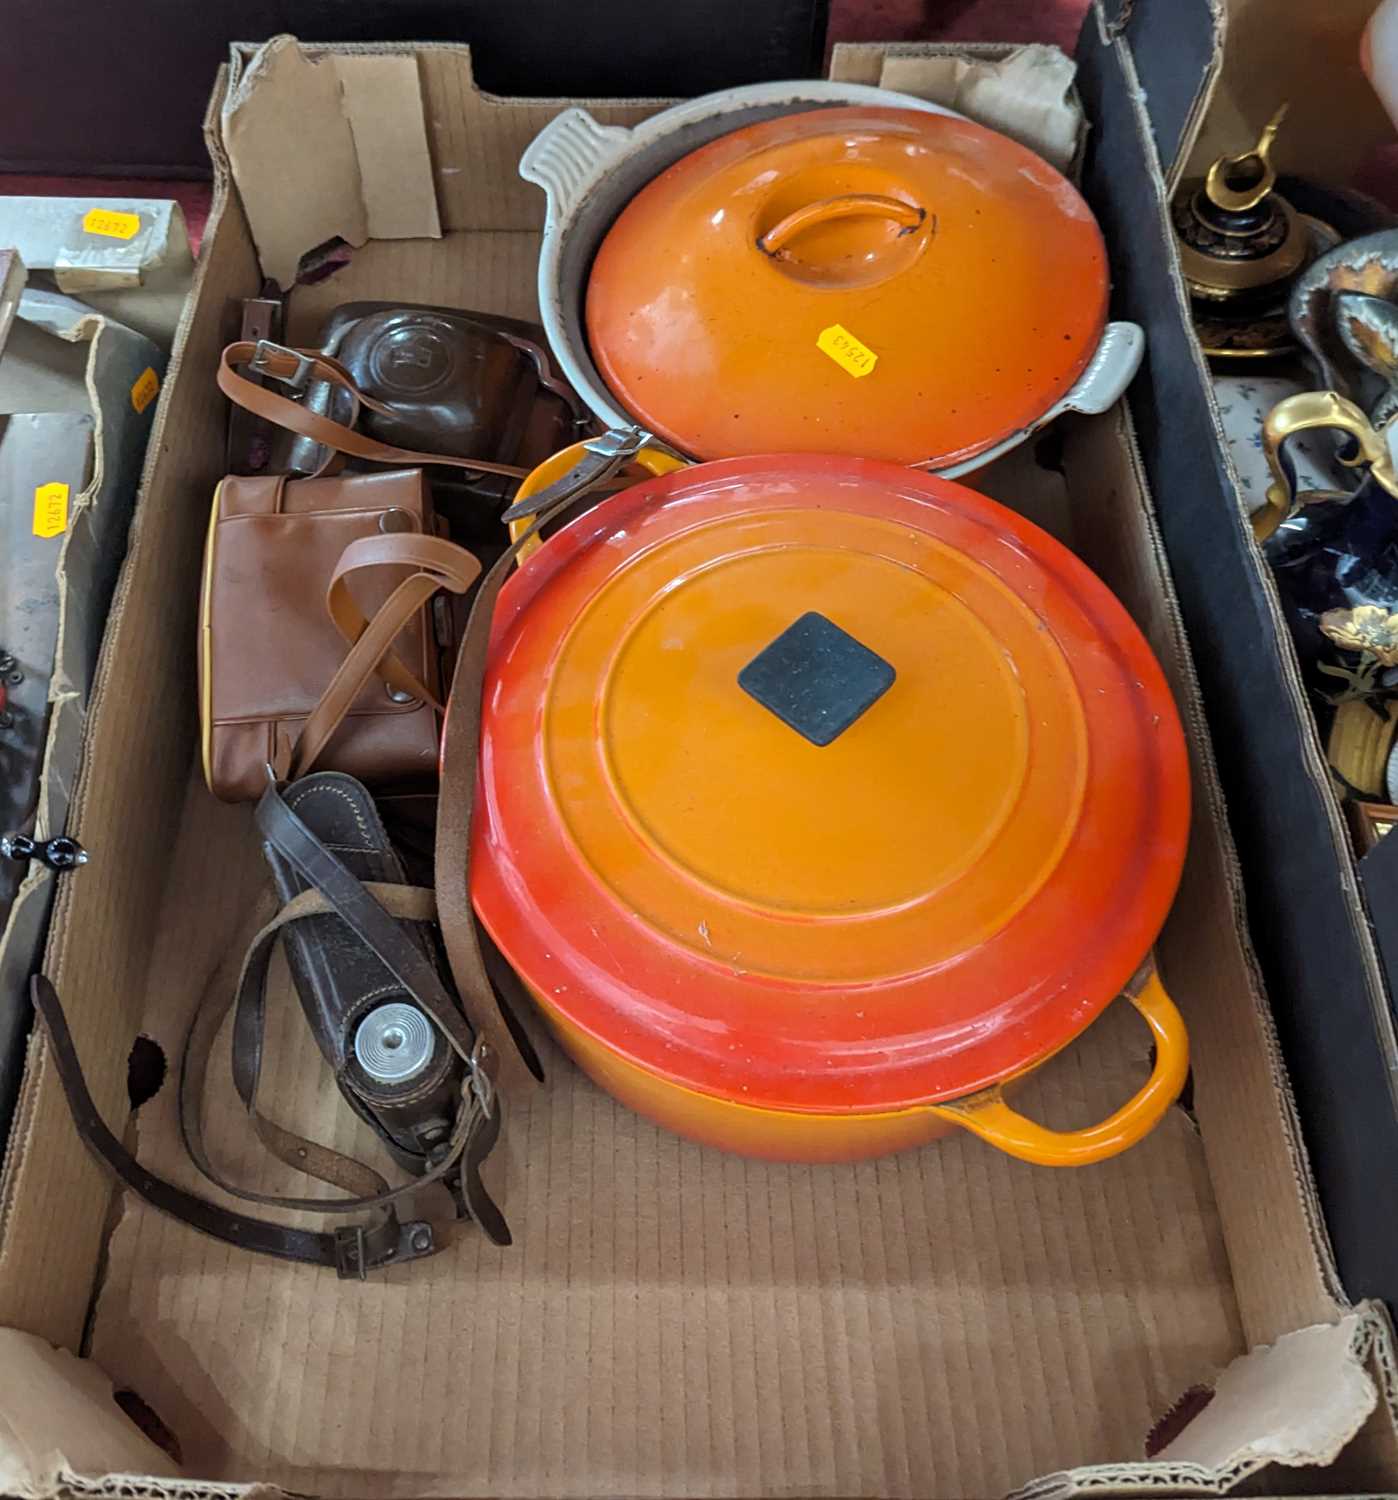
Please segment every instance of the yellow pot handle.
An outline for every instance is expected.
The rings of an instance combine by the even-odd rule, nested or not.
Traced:
[[[963,1127],[1011,1156],[1043,1166],[1081,1166],[1107,1159],[1135,1145],[1159,1123],[1184,1086],[1189,1064],[1188,1037],[1184,1022],[1153,968],[1138,992],[1127,996],[1149,1025],[1156,1042],[1156,1062],[1149,1080],[1131,1100],[1100,1124],[1077,1131],[1054,1131],[1031,1120],[1006,1105],[999,1085],[962,1100],[932,1106],[933,1112]]]
[[[560,479],[585,456],[585,442],[579,442],[554,454],[535,467],[521,482],[512,504],[525,500]],[[688,466],[685,461],[659,449],[641,448],[630,461],[654,476],[660,476]],[[509,523],[510,541],[517,542],[533,523],[533,517],[526,514]],[[541,546],[542,538],[536,535],[520,549],[516,562],[521,565]]]

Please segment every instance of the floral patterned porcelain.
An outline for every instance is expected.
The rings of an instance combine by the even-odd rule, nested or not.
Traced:
[[[1238,476],[1238,488],[1250,512],[1262,508],[1271,478],[1262,443],[1262,425],[1269,411],[1282,400],[1311,387],[1309,382],[1281,375],[1221,374],[1214,376],[1215,395],[1229,452]],[[1356,476],[1333,458],[1335,436],[1323,431],[1294,436],[1287,447],[1296,465],[1299,492],[1355,489]]]

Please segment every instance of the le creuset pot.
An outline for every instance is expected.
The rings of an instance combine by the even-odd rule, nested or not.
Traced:
[[[550,344],[575,389],[609,428],[647,428],[690,457],[708,458],[771,450],[858,452],[956,475],[989,461],[1065,410],[1102,411],[1117,399],[1139,366],[1143,337],[1135,324],[1106,324],[1107,271],[1099,231],[1080,194],[1046,162],[1008,138],[908,96],[847,85],[792,84],[690,101],[629,130],[600,126],[580,109],[560,114],[526,150],[520,171],[549,194],[538,295]]]
[[[1188,1065],[1186,1030],[1148,961],[1177,884],[1188,834],[1189,790],[1183,734],[1160,668],[1123,608],[1078,559],[1032,524],[964,487],[887,462],[802,455],[719,461],[647,479],[608,498],[542,543],[506,584],[497,607],[484,692],[471,895],[481,919],[576,1061],[624,1103],[679,1133],[735,1152],[781,1159],[846,1161],[917,1145],[958,1124],[1025,1160],[1076,1166],[1118,1153],[1150,1131],[1180,1092]],[[1106,1121],[1085,1130],[1052,1132],[1011,1109],[1000,1090],[1067,1045],[1122,992],[1148,1021],[1157,1047],[1153,1071],[1141,1091]]]

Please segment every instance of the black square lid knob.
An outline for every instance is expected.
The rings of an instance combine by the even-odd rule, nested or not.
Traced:
[[[740,688],[815,746],[827,746],[848,729],[895,682],[895,668],[824,615],[811,611],[801,616],[748,663],[737,676]]]

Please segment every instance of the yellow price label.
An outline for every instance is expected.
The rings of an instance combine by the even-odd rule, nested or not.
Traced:
[[[35,536],[45,538],[57,537],[66,530],[70,487],[63,482],[51,482],[35,488],[32,531]]]
[[[137,213],[101,208],[92,208],[84,215],[82,226],[85,233],[123,240],[134,238],[140,227],[140,218]]]
[[[853,378],[862,378],[871,373],[877,364],[878,356],[840,324],[833,324],[821,331],[816,341],[817,347]]]
[[[159,392],[159,379],[152,367],[147,367],[132,386],[130,394],[133,407],[138,414],[143,413]]]

